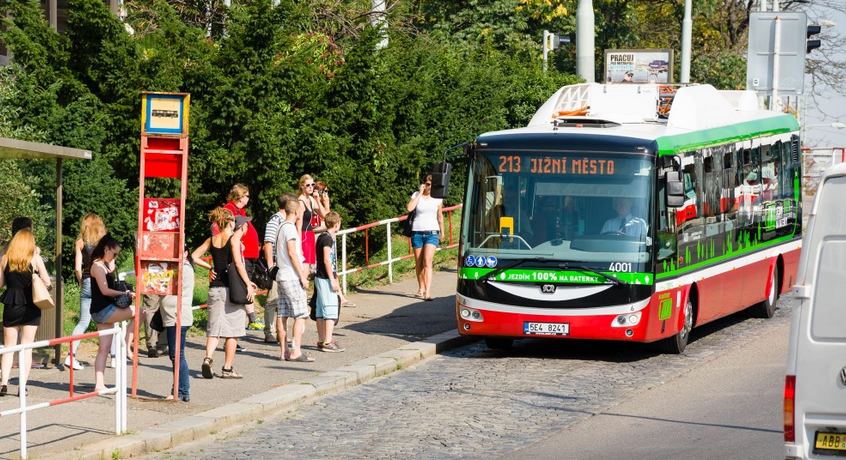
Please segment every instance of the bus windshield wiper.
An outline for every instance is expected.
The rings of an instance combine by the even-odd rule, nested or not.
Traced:
[[[527,259],[521,259],[511,264],[504,266],[502,266],[485,275],[482,279],[482,281],[487,281],[495,279],[495,277],[504,271],[509,269],[514,268],[524,263],[529,262],[542,262],[547,261],[545,257],[538,256],[533,258]]]
[[[610,281],[615,285],[624,284],[624,285],[629,283],[616,277],[612,275],[606,274],[585,266],[577,265],[572,265],[566,262],[559,265],[562,269],[572,269],[582,271],[586,271],[603,277]]]

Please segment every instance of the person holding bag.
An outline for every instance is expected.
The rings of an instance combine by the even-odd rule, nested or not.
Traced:
[[[136,294],[130,290],[122,291],[116,289],[114,270],[115,260],[120,251],[120,246],[116,239],[107,233],[100,240],[91,255],[93,261],[90,269],[92,302],[90,307],[91,317],[97,325],[98,331],[113,328],[115,323],[131,320],[126,331],[134,331],[135,306],[130,302],[124,307],[118,306],[124,304],[126,297],[133,300]],[[95,362],[95,391],[105,390],[104,376],[107,354],[109,353],[114,336],[107,335],[99,337],[99,347]],[[128,355],[133,336],[129,332],[126,336],[126,349]],[[144,321],[144,313],[142,309],[139,320]]]
[[[209,219],[222,231],[207,240],[192,253],[191,258],[198,261],[207,252],[211,253],[213,265],[213,278],[209,285],[207,308],[208,313],[206,355],[201,367],[203,377],[207,379],[213,378],[213,355],[221,338],[225,338],[224,347],[224,363],[220,377],[239,379],[243,376],[235,372],[232,366],[234,360],[238,339],[246,335],[245,323],[246,319],[245,303],[233,303],[230,293],[231,283],[241,280],[246,302],[251,302],[256,292],[256,287],[250,280],[245,267],[241,249],[241,240],[246,231],[249,218],[242,216],[236,216],[228,209],[219,207],[209,213]]]
[[[0,262],[0,287],[7,287],[0,300],[4,305],[3,319],[4,343],[7,347],[17,345],[19,332],[21,344],[32,343],[41,320],[41,310],[33,302],[32,282],[34,273],[48,288],[52,285],[41,257],[36,257],[35,240],[31,229],[23,229],[16,232]],[[0,369],[2,369],[2,382],[0,382],[0,396],[5,396],[8,391],[7,387],[11,372],[14,354],[6,352],[0,361]],[[31,367],[32,349],[26,349],[24,356],[24,362],[20,364],[20,381],[26,381]]]

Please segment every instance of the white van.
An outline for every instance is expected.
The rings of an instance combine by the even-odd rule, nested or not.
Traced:
[[[786,459],[829,459],[833,456],[846,456],[846,163],[828,169],[821,180],[806,228],[796,283],[793,288],[793,294],[799,302],[792,315],[784,396],[784,451]]]

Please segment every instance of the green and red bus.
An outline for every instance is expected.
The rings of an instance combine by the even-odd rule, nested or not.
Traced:
[[[456,310],[459,333],[484,337],[490,348],[507,348],[518,338],[591,339],[658,343],[663,352],[682,353],[693,328],[747,308],[756,317],[772,317],[780,294],[789,290],[795,281],[802,236],[799,125],[793,115],[759,109],[756,94],[748,91],[719,91],[710,86],[624,85],[585,84],[563,87],[542,106],[527,127],[482,134],[464,148],[469,164],[460,243]]]

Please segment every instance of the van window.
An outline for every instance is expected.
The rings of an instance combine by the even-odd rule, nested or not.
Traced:
[[[817,269],[817,278],[815,282],[814,305],[811,321],[811,334],[816,339],[837,339],[846,340],[846,330],[844,326],[846,322],[846,305],[843,301],[846,296],[846,284],[844,280],[846,276],[846,238],[839,240],[826,240],[820,249],[819,265]]]
[[[811,230],[813,234],[810,241],[818,241],[822,243],[819,248],[803,248],[803,250],[817,250],[819,255],[816,280],[814,280],[814,305],[811,318],[811,334],[816,339],[833,339],[846,340],[846,330],[843,325],[846,324],[846,305],[842,299],[846,298],[846,245],[846,228],[842,224],[846,219],[846,208],[841,197],[846,196],[846,177],[837,177],[826,181],[822,187],[818,205],[818,212]]]

